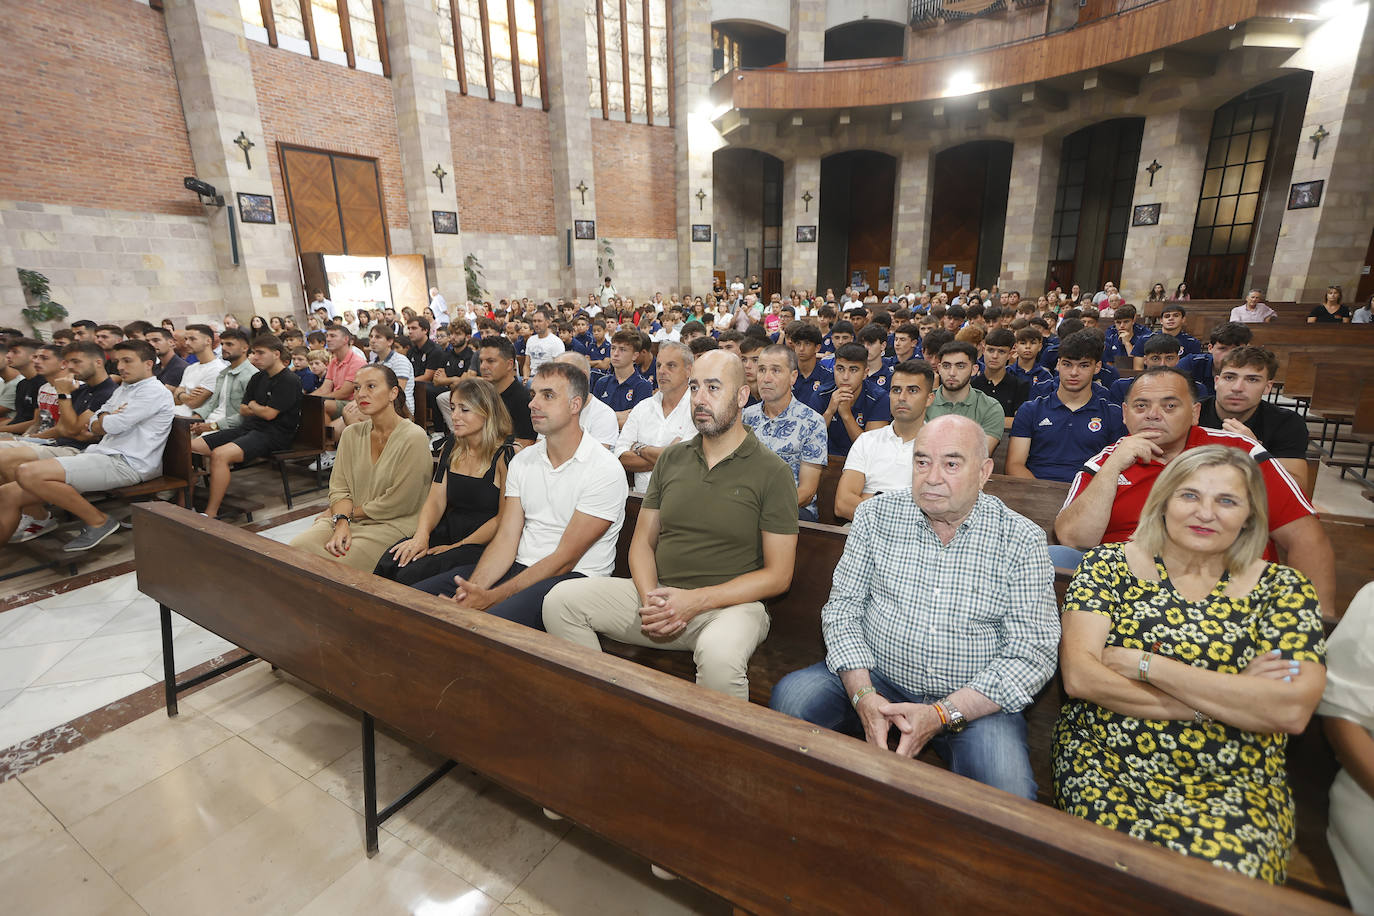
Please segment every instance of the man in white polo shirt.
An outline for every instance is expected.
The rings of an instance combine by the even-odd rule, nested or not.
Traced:
[[[657,358],[658,391],[651,397],[636,404],[630,412],[613,452],[626,470],[634,473],[634,489],[639,492],[646,492],[652,471],[659,457],[668,446],[680,441],[690,440],[697,435],[687,394],[688,383],[694,360],[691,350],[681,343],[667,342],[660,345]]]
[[[894,369],[889,389],[892,424],[862,434],[854,442],[847,457],[835,497],[835,513],[839,518],[852,519],[859,503],[883,492],[910,488],[912,477],[912,455],[913,441],[925,423],[927,409],[934,400],[936,372],[925,360],[910,360],[898,364]]]
[[[28,462],[17,469],[15,481],[0,487],[0,544],[9,540],[25,510],[49,504],[66,510],[84,521],[86,527],[63,549],[69,553],[91,549],[119,528],[119,521],[98,509],[80,495],[85,492],[110,490],[132,485],[157,477],[162,472],[162,455],[174,415],[171,393],[152,374],[157,354],[147,342],[128,338],[111,348],[122,384],[97,411],[86,411],[77,418],[80,427],[101,438],[77,455]]]
[[[609,576],[614,569],[618,536],[623,523],[628,487],[623,470],[609,452],[581,429],[578,417],[590,396],[584,371],[568,363],[552,362],[544,364],[532,380],[531,417],[535,431],[543,437],[511,459],[505,486],[505,503],[498,530],[476,565],[457,568],[419,582],[415,587],[427,593],[452,597],[457,604],[543,630],[542,606],[546,593],[561,581],[588,576]]]

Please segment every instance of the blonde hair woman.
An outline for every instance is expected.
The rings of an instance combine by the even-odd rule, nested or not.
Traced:
[[[371,571],[389,545],[414,533],[425,498],[431,463],[427,434],[411,421],[397,376],[389,367],[373,364],[358,370],[353,402],[365,419],[344,429],[339,440],[337,457],[331,473],[328,510],[313,525],[292,541],[292,545],[365,571]]]
[[[507,467],[516,450],[509,440],[513,430],[512,418],[493,385],[486,380],[469,378],[461,380],[452,393],[454,435],[446,442],[413,535],[390,546],[373,571],[379,575],[410,586],[450,569],[476,564],[499,525]]]
[[[1268,536],[1267,502],[1262,473],[1247,452],[1226,446],[1207,446],[1188,451],[1168,464],[1154,484],[1131,541],[1097,547],[1085,556],[1067,592],[1062,624],[1061,667],[1069,701],[1062,707],[1055,731],[1054,779],[1056,803],[1069,813],[1165,847],[1273,883],[1283,883],[1294,836],[1294,804],[1286,773],[1287,735],[1302,733],[1323,692],[1325,647],[1316,592],[1303,573],[1262,559]]]

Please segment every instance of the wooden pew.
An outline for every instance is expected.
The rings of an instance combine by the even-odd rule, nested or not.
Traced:
[[[175,491],[177,503],[184,507],[191,508],[196,475],[192,464],[191,437],[190,427],[193,421],[189,418],[174,417],[165,445],[162,459],[163,475],[148,481],[109,491],[111,497],[122,500],[132,500],[166,491]]]
[[[300,467],[306,460],[318,460],[326,448],[326,434],[327,418],[324,407],[324,399],[314,395],[306,395],[302,402],[300,425],[290,449],[270,454],[268,460],[279,472],[284,499],[288,509],[293,508],[293,501],[295,497],[325,489],[328,485],[325,471],[321,469],[312,472],[315,478],[314,486],[305,489],[292,491],[287,471]]]
[[[1332,905],[1289,888],[1276,888],[1142,842],[735,699],[718,695],[624,660],[595,654],[509,622],[457,609],[453,604],[172,507],[136,508],[135,536],[140,590],[191,620],[481,774],[753,912],[888,912],[916,901],[934,911],[1115,912],[1339,912]],[[232,603],[203,582],[235,581]]]

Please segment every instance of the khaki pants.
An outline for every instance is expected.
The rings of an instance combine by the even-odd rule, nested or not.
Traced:
[[[693,618],[682,633],[670,638],[653,638],[641,632],[640,598],[632,580],[617,578],[586,578],[559,583],[544,600],[544,625],[548,633],[600,652],[598,632],[625,644],[672,650],[693,651],[698,685],[748,701],[748,663],[755,649],[767,636],[771,622],[762,602],[751,602],[708,611]]]

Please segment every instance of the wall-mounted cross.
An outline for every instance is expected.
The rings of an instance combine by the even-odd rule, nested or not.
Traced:
[[[699,203],[699,211],[704,210],[704,202],[706,195],[704,191],[699,189],[696,193],[695,196]]]
[[[1150,174],[1149,186],[1152,187],[1155,176],[1156,173],[1164,167],[1155,158],[1146,169]]]
[[[584,180],[580,180],[575,189],[581,193],[581,203],[585,205],[585,194],[589,189]]]
[[[805,202],[805,211],[809,213],[809,206],[810,202],[814,199],[808,189],[803,194],[801,199]]]
[[[239,135],[232,141],[241,148],[245,156],[246,167],[251,170],[251,162],[249,150],[255,146],[254,142],[246,136],[245,132],[241,130]]]
[[[1319,128],[1308,138],[1314,142],[1313,160],[1315,160],[1317,156],[1321,142],[1331,134],[1324,128],[1324,125],[1319,125]]]
[[[444,192],[444,178],[449,174],[443,168],[441,164],[436,164],[436,168],[431,173],[435,175],[439,182],[441,195]]]

